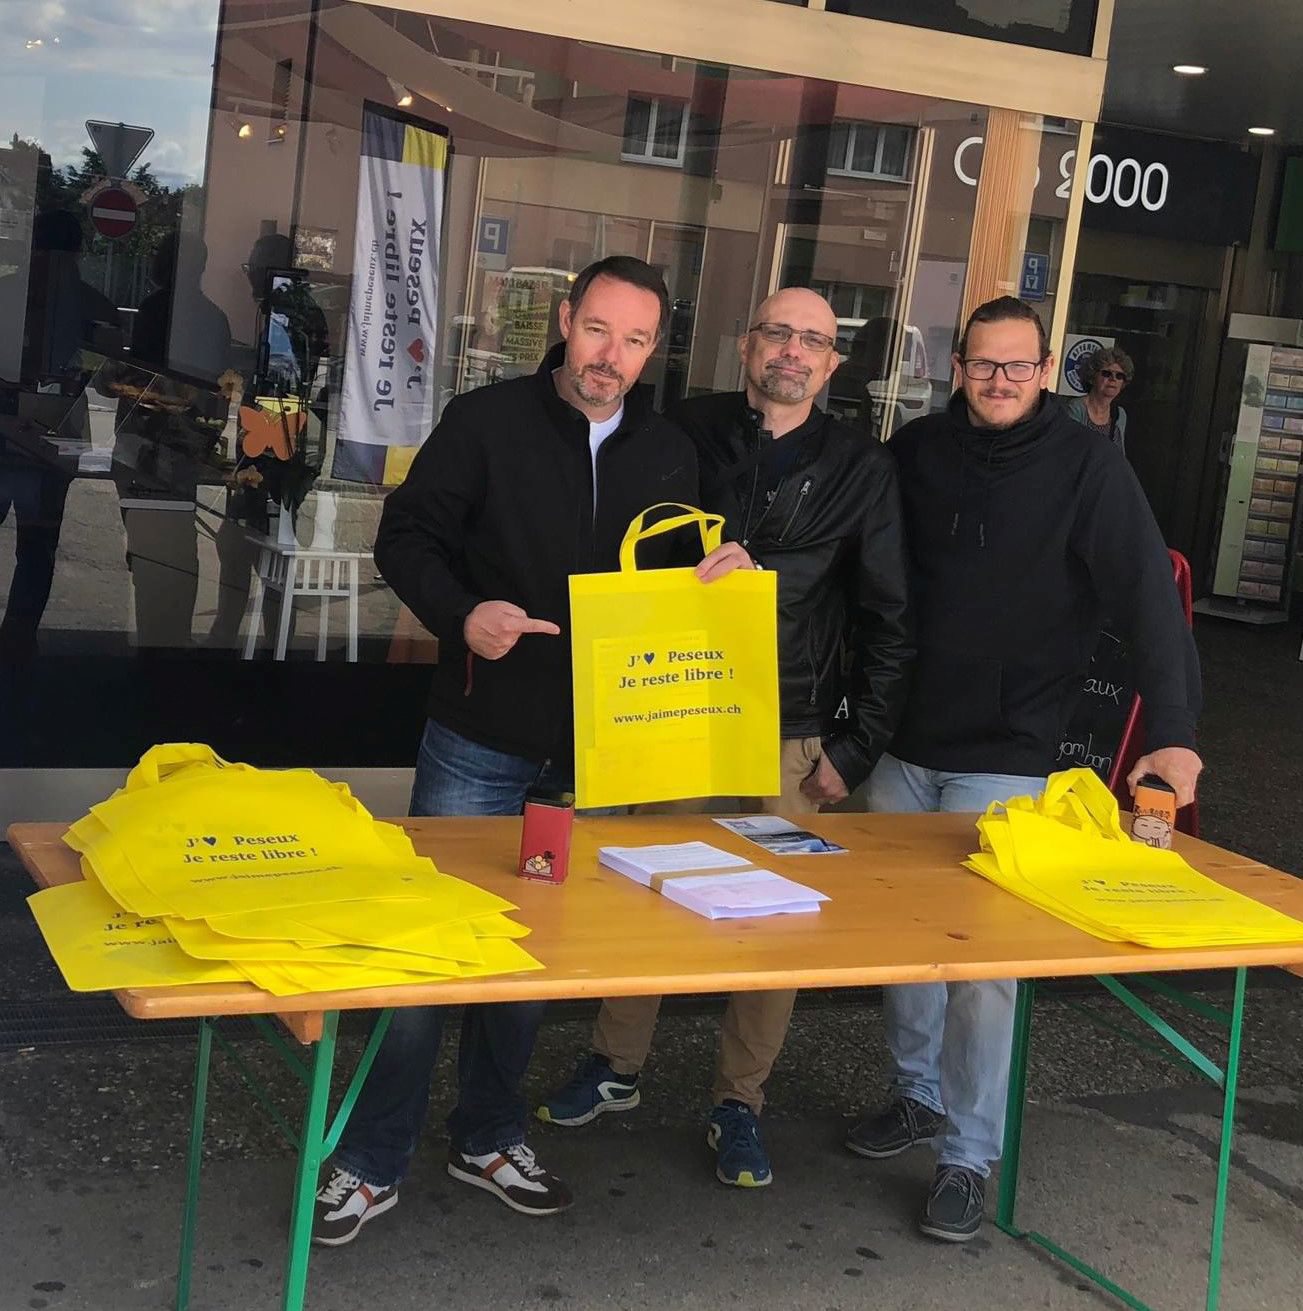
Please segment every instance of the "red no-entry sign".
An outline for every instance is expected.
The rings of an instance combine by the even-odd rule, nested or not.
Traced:
[[[113,240],[123,237],[131,231],[137,221],[138,211],[137,203],[127,191],[115,186],[110,186],[95,196],[91,205],[91,221],[97,232],[106,239]]]

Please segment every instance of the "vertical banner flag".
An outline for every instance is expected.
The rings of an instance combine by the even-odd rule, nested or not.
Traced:
[[[433,427],[437,392],[436,348],[439,265],[444,194],[449,151],[448,130],[368,102],[364,104],[352,278],[338,435],[332,469],[334,478],[392,486],[401,482],[416,452]]]

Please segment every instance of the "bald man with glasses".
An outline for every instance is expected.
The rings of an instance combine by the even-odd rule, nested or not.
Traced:
[[[789,287],[762,303],[738,346],[745,379],[744,391],[694,398],[669,413],[697,445],[703,508],[725,515],[726,533],[778,579],[778,633],[781,715],[781,795],[741,803],[796,820],[842,799],[863,782],[890,740],[904,699],[912,648],[907,609],[905,546],[894,462],[886,448],[822,411],[814,402],[838,366],[835,314],[826,300],[807,289]],[[774,1175],[758,1129],[764,1086],[788,1032],[795,991],[732,994],[724,1014],[707,1133],[720,1182],[741,1187],[765,1187]],[[639,1073],[650,1050],[660,998],[608,999],[573,1078],[544,1102],[537,1114],[547,1122],[578,1127],[607,1112],[630,1110],[640,1103]]]

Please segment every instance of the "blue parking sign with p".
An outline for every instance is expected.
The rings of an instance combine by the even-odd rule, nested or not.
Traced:
[[[1046,299],[1050,264],[1049,256],[1045,254],[1025,252],[1023,256],[1019,295],[1023,300],[1036,301]]]
[[[478,227],[477,252],[486,255],[506,255],[508,250],[509,220],[502,218],[480,216]]]

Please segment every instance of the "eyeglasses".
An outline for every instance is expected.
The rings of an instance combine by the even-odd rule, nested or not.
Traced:
[[[1124,382],[1128,381],[1128,377],[1126,373],[1121,371],[1105,369],[1102,369],[1097,372],[1096,376],[1101,378]]]
[[[747,329],[748,333],[758,332],[766,342],[774,344],[786,344],[793,335],[797,336],[802,347],[812,352],[821,353],[832,349],[835,344],[835,338],[813,330],[799,331],[787,324],[773,323],[759,323]]]
[[[962,360],[963,373],[972,380],[983,381],[992,379],[998,371],[1002,371],[1009,382],[1016,383],[1031,381],[1042,367],[1043,361],[1016,361],[1000,362],[979,358]]]

